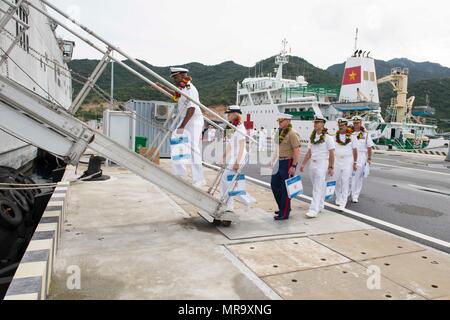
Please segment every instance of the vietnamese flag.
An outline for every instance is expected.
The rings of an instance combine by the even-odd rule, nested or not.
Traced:
[[[361,83],[361,78],[362,80],[361,73],[361,66],[356,67],[350,68],[345,69],[343,81],[343,85],[348,85],[357,84]]]

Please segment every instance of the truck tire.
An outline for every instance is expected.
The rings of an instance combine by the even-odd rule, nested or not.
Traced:
[[[34,195],[32,191],[30,190],[5,190],[4,193],[12,198],[19,203],[20,207],[25,211],[29,211],[30,209],[34,204]],[[7,183],[16,184],[25,184],[27,183],[23,176],[17,175],[15,175],[17,176],[1,177],[0,178],[0,182],[2,183],[9,184]],[[27,203],[22,205],[22,199],[25,198],[26,202]],[[20,195],[16,194],[19,193]],[[13,192],[8,192],[11,191]]]
[[[20,226],[23,221],[23,216],[21,211],[17,205],[12,201],[8,198],[0,194],[0,224],[4,227],[9,230],[16,230]]]
[[[28,214],[30,212],[31,208],[31,207],[28,200],[26,196],[26,194],[24,194],[18,190],[8,190],[6,191],[5,191],[4,195],[11,200],[16,203],[24,214]]]

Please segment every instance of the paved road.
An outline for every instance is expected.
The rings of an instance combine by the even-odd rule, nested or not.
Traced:
[[[385,153],[376,153],[374,157],[374,164],[372,168],[371,175],[367,180],[359,204],[349,204],[348,209],[403,227],[446,241],[450,242],[450,163],[444,161],[443,157],[439,158],[413,154]],[[255,165],[250,165],[246,170],[247,175],[257,179],[269,182],[271,177],[261,175],[261,169]],[[311,195],[312,188],[309,177],[305,177],[304,186],[306,195]]]

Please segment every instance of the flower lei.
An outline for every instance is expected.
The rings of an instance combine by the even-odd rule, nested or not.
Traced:
[[[242,117],[239,115],[231,122],[234,127],[238,127],[242,122]],[[224,135],[227,137],[231,136],[232,132],[233,134],[235,130],[229,126],[227,126],[225,130],[226,134]]]
[[[357,139],[360,140],[364,139],[364,134],[366,131],[364,127],[361,127],[361,129],[358,135],[357,134]],[[348,127],[354,132],[355,132],[355,130],[353,126],[352,127]]]
[[[328,134],[328,129],[324,128],[320,137],[318,141],[315,141],[316,135],[316,131],[314,130],[311,135],[310,140],[311,144],[316,145],[321,144],[325,142],[326,135]]]
[[[188,76],[186,76],[183,80],[183,81],[178,84],[178,88],[181,90],[188,88],[190,88],[190,82],[192,81],[192,77]],[[175,94],[173,98],[173,101],[177,103],[179,100],[181,96],[181,94],[177,92],[175,92]]]
[[[351,141],[351,137],[353,133],[353,129],[352,128],[348,128],[345,135],[346,135],[346,139],[345,142],[342,142],[341,139],[341,134],[338,132],[336,135],[336,142],[340,145],[344,146],[348,145]]]
[[[293,128],[292,124],[288,124],[290,125],[285,129],[280,129],[278,130],[278,134],[277,138],[278,144],[280,144],[285,140],[287,136]]]

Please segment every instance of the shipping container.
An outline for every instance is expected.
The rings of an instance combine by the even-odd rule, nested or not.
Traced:
[[[155,141],[156,138],[161,131],[161,128],[170,115],[175,105],[172,103],[157,101],[130,100],[126,104],[127,110],[133,110],[136,114],[136,136],[148,138],[148,145],[158,146],[161,141],[161,138]],[[160,158],[170,158],[170,142],[169,138],[163,145],[160,152]]]

